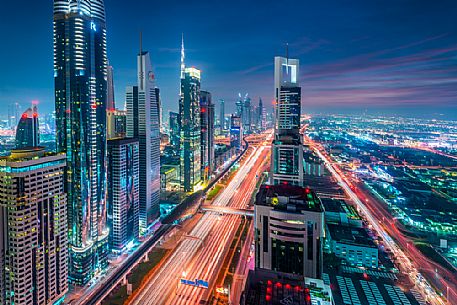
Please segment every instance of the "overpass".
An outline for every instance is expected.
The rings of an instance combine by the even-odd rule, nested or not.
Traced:
[[[252,209],[242,209],[224,206],[205,205],[201,205],[201,210],[207,212],[214,212],[222,214],[243,215],[241,216],[252,217],[254,216],[254,210]]]

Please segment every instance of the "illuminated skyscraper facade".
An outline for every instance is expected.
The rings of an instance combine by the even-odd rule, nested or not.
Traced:
[[[182,190],[186,192],[192,192],[196,190],[201,183],[201,166],[202,162],[201,155],[201,136],[200,113],[200,70],[193,68],[185,68],[184,73],[184,78],[181,79],[181,95],[179,107],[180,115],[180,136],[181,182]]]
[[[220,105],[219,120],[220,129],[222,130],[226,130],[225,117],[225,101],[222,99],[219,100]]]
[[[200,102],[200,114],[201,136],[201,154],[202,176],[202,180],[207,181],[212,173],[214,166],[214,128],[215,110],[214,105],[212,102],[211,93],[206,91],[201,91]]]
[[[160,142],[159,119],[159,103],[157,99],[155,84],[155,76],[152,69],[149,52],[144,52],[141,50],[137,58],[138,70],[138,86],[127,87],[126,97],[127,113],[127,137],[134,138],[139,140],[139,202],[139,223],[140,235],[148,234],[148,229],[157,217],[159,212],[160,188]]]
[[[179,150],[180,142],[179,137],[180,139],[179,124],[179,113],[173,112],[169,112],[169,123],[170,143],[174,149]]]
[[[108,141],[108,214],[107,223],[110,230],[110,249],[115,252],[123,251],[129,242],[139,237],[139,143],[137,139],[114,139]]]
[[[271,171],[271,184],[278,184],[286,183],[294,185],[303,186],[303,178],[304,174],[303,165],[303,141],[300,132],[301,98],[301,88],[298,83],[299,65],[299,60],[280,57],[275,57],[275,132],[272,146]]]
[[[36,105],[34,105],[27,109],[22,115],[19,121],[16,131],[16,149],[20,149],[28,147],[34,147],[38,146],[40,142],[39,129],[38,113]]]
[[[114,87],[114,70],[112,66],[108,65],[107,70],[107,110],[112,111],[116,108],[115,104]]]
[[[70,256],[70,281],[79,285],[84,285],[91,279],[97,270],[107,268],[108,232],[106,225],[106,114],[107,88],[107,65],[105,13],[103,0],[54,0],[54,67],[56,122],[57,131],[56,144],[58,152],[66,153],[67,158],[66,185],[65,191],[68,195],[68,212]]]
[[[68,243],[67,210],[67,196],[64,191],[65,180],[64,176],[66,161],[65,154],[53,154],[45,153],[42,148],[38,147],[12,151],[11,156],[0,158],[0,303],[0,304],[9,305],[54,304],[63,298],[68,289]]]

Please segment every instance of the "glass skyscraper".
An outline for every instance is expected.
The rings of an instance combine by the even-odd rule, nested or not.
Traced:
[[[302,136],[300,132],[301,98],[301,88],[298,83],[299,63],[299,59],[292,59],[281,57],[275,57],[275,133],[272,147],[271,170],[271,180],[272,184],[279,184],[286,183],[294,185],[303,186],[303,178],[304,174],[303,163],[303,151]]]
[[[202,180],[208,181],[211,175],[214,168],[214,119],[215,115],[214,110],[215,110],[214,105],[212,102],[211,93],[206,91],[202,90],[200,100],[200,113],[201,135],[201,154],[202,176]]]
[[[181,80],[181,97],[179,106],[180,116],[180,135],[181,173],[181,185],[184,192],[192,192],[196,190],[201,182],[201,137],[200,114],[200,70],[193,68],[185,68],[184,76]]]
[[[19,121],[16,131],[16,149],[28,148],[32,147],[36,147],[40,144],[39,129],[38,113],[36,105],[34,105],[27,109],[22,115]]]
[[[107,268],[108,232],[106,225],[106,114],[107,88],[107,64],[105,10],[103,0],[54,0],[54,62],[55,98],[57,137],[56,141],[57,151],[67,154],[66,186],[65,190],[68,196],[69,251],[70,261],[70,281],[78,285],[84,285],[91,279],[97,270]]]

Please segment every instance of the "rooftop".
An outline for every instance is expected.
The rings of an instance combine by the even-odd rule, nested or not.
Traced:
[[[280,185],[262,185],[259,190],[256,197],[256,205],[272,206],[276,210],[282,210],[290,212],[295,212],[299,213],[303,211],[323,212],[323,207],[321,202],[314,191],[308,188],[300,187],[287,184],[282,184]]]
[[[331,239],[341,243],[369,247],[373,248],[377,248],[373,240],[363,228],[349,227],[332,224],[327,224],[328,230],[330,234]]]

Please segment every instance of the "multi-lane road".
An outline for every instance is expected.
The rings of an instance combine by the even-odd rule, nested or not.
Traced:
[[[184,239],[176,246],[171,255],[167,257],[161,266],[136,295],[130,304],[134,305],[187,304],[200,304],[201,300],[206,301],[210,296],[217,276],[240,222],[240,215],[223,215],[213,212],[206,212],[191,231],[188,237]],[[255,190],[257,181],[268,155],[271,136],[269,133],[264,142],[257,146],[253,146],[235,176],[214,201],[212,205],[231,207],[241,209],[246,208]],[[179,284],[182,278],[190,280],[201,280],[209,283],[209,289],[187,285]]]

